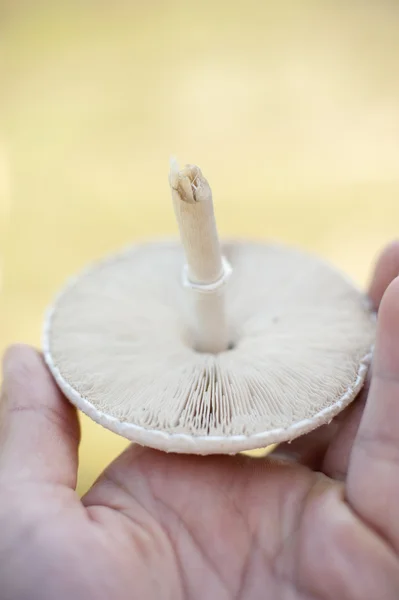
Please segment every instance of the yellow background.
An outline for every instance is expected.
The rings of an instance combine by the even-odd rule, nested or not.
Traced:
[[[237,1],[86,1],[78,2],[2,0],[0,11],[0,226],[1,254],[0,347],[17,340],[39,345],[43,311],[65,279],[92,259],[139,239],[176,233],[167,180],[169,154],[201,166],[212,186],[221,234],[275,239],[301,245],[326,257],[364,285],[374,256],[385,243],[397,235],[399,222],[399,4],[393,0],[367,1]],[[83,491],[107,462],[126,445],[124,441],[84,419],[79,488]]]

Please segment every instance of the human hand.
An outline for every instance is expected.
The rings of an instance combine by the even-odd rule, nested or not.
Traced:
[[[75,492],[78,458],[79,430],[77,414],[57,389],[38,352],[22,345],[9,350],[5,357],[1,411],[3,415],[0,436],[0,600],[234,600],[397,600],[399,591],[399,278],[390,283],[399,272],[399,244],[390,246],[379,260],[370,290],[371,299],[379,309],[378,334],[370,387],[334,422],[288,445],[282,445],[267,458],[170,455],[132,445],[114,461],[81,500]]]

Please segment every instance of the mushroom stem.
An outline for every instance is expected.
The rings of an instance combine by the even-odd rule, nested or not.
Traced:
[[[174,207],[187,264],[183,275],[185,285],[193,290],[194,297],[196,349],[201,352],[217,353],[229,349],[229,340],[226,320],[223,287],[230,272],[230,267],[222,256],[214,214],[211,188],[197,166],[189,165],[180,170],[176,161],[172,159],[169,179]]]

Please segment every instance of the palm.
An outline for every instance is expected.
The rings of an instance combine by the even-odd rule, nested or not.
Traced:
[[[395,282],[387,296],[379,330],[379,340],[370,397],[363,412],[364,397],[337,422],[305,437],[262,460],[245,457],[193,457],[172,455],[131,447],[109,467],[81,502],[74,492],[77,462],[77,423],[75,413],[60,396],[37,354],[25,348],[13,350],[5,366],[5,391],[9,407],[0,455],[0,587],[3,600],[97,599],[192,599],[221,600],[233,598],[280,600],[393,599],[399,595],[399,536],[397,506],[399,487],[391,473],[399,455],[399,431],[395,430],[397,418],[399,355],[392,342],[399,334],[399,284]],[[377,305],[388,281],[389,261],[385,258],[377,271],[371,293]],[[376,398],[385,403],[380,411]]]
[[[22,565],[24,576],[19,579],[20,597],[11,589],[9,598],[47,599],[64,598],[127,599],[131,598],[254,599],[339,598],[350,582],[357,581],[356,568],[373,569],[372,554],[363,556],[361,565],[355,565],[342,574],[333,557],[346,558],[356,547],[354,543],[349,546],[350,537],[358,538],[359,551],[368,537],[343,501],[341,486],[303,466],[274,460],[255,460],[244,457],[198,458],[167,456],[151,451],[129,450],[101,478],[81,503],[71,490],[63,486],[29,486],[22,482],[9,497],[9,512],[14,512],[19,498],[30,498],[29,510],[24,515],[24,528],[31,529],[22,554],[30,558]],[[377,598],[382,584],[378,571],[374,573],[373,591],[365,582],[361,598]],[[335,530],[342,517],[348,520],[343,531]],[[13,546],[9,549],[12,566]]]

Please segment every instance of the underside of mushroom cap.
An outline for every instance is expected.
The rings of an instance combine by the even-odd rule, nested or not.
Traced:
[[[223,252],[233,267],[233,274],[225,293],[226,314],[229,326],[230,348],[217,354],[198,352],[195,347],[193,315],[190,309],[190,292],[180,286],[184,255],[178,242],[157,242],[137,246],[98,263],[73,280],[60,295],[49,313],[44,330],[44,352],[47,363],[62,390],[73,403],[97,422],[137,443],[168,451],[198,453],[233,453],[292,439],[329,421],[355,397],[363,385],[375,334],[375,318],[364,296],[333,268],[313,256],[287,247],[246,242],[234,242],[222,245]]]

